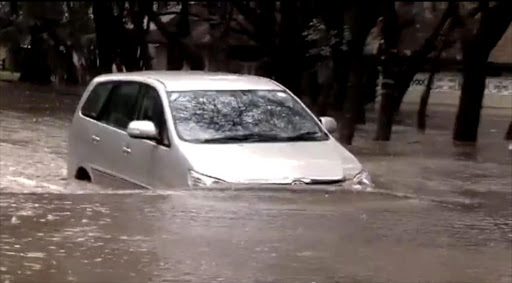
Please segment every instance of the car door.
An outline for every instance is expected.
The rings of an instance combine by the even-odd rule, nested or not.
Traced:
[[[152,153],[157,147],[169,147],[169,137],[166,130],[161,128],[164,122],[161,118],[161,114],[163,110],[161,102],[155,89],[148,85],[141,83],[140,86],[139,101],[134,120],[146,120],[154,123],[159,135],[159,139],[155,141],[143,139],[132,138],[126,134],[122,138],[122,148],[123,154],[120,169],[124,178],[131,181],[138,186],[147,188],[151,188],[151,178],[149,173]]]
[[[156,177],[154,170],[159,170],[155,167],[159,165],[161,160],[170,150],[170,142],[167,124],[165,117],[163,105],[157,90],[153,87],[144,83],[141,87],[141,92],[142,100],[136,116],[136,120],[145,120],[153,122],[158,132],[158,139],[154,140],[136,139],[128,137],[125,141],[124,146],[130,148],[131,154],[130,158],[138,162],[130,162],[129,160],[125,163],[131,175],[136,176],[140,183],[144,186],[154,188],[158,182],[154,179]]]
[[[101,125],[97,127],[94,134],[101,149],[101,162],[97,162],[102,165],[102,173],[117,185],[127,188],[132,188],[133,184],[137,183],[137,176],[131,175],[130,166],[127,162],[134,162],[129,149],[126,146],[125,142],[128,136],[126,130],[129,123],[134,120],[138,106],[141,100],[140,93],[141,84],[137,82],[127,81],[118,81],[112,88],[105,104],[99,114],[98,121]]]
[[[98,120],[98,116],[113,86],[113,82],[100,82],[93,86],[90,92],[87,96],[79,111],[74,115],[69,137],[68,168],[70,176],[74,175],[76,169],[80,166],[90,169],[93,180],[97,179],[98,172],[103,172],[106,167],[104,155],[105,157],[107,150],[100,141],[98,136],[102,136],[103,128]]]
[[[163,90],[158,91],[157,88],[149,87],[148,91],[156,104],[154,108],[155,112],[152,119],[160,130],[162,141],[153,146],[150,152],[149,175],[149,179],[151,183],[151,187],[157,189],[166,189],[180,187],[186,187],[188,184],[188,179],[189,165],[187,160],[180,150],[176,136],[173,133],[173,122],[168,100],[167,93]]]

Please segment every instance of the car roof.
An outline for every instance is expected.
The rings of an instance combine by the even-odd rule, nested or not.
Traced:
[[[130,72],[106,74],[98,76],[96,79],[101,80],[132,79],[149,79],[157,81],[163,84],[167,91],[207,90],[248,90],[252,89],[267,90],[281,90],[284,88],[274,81],[263,77],[251,75],[226,73],[222,72],[188,71],[141,71],[137,72]]]

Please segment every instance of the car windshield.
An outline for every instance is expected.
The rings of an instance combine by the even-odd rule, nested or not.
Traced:
[[[169,92],[168,96],[173,118],[179,137],[183,140],[198,143],[264,142],[281,141],[316,141],[327,140],[328,136],[315,120],[298,101],[286,92],[278,90],[231,90],[225,91],[191,91]]]

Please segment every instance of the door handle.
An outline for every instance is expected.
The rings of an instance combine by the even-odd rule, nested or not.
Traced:
[[[98,136],[94,135],[91,137],[93,143],[97,143],[101,140],[100,139]]]
[[[122,148],[122,152],[125,154],[130,154],[131,153],[131,149],[125,146]]]

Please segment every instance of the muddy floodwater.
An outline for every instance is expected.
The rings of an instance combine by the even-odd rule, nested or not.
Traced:
[[[136,191],[108,188],[66,179],[67,131],[77,99],[77,94],[58,94],[24,85],[0,83],[0,282],[467,282],[512,282],[512,153],[503,137],[511,115],[483,111],[477,147],[454,147],[450,140],[454,114],[453,109],[431,106],[427,134],[417,134],[414,128],[414,106],[405,109],[400,124],[394,128],[392,143],[371,142],[374,129],[370,112],[368,125],[359,126],[354,145],[349,148],[372,174],[376,188],[370,191],[359,191],[346,188],[336,191],[324,190],[301,192],[277,190],[267,187],[241,191],[203,190]]]

